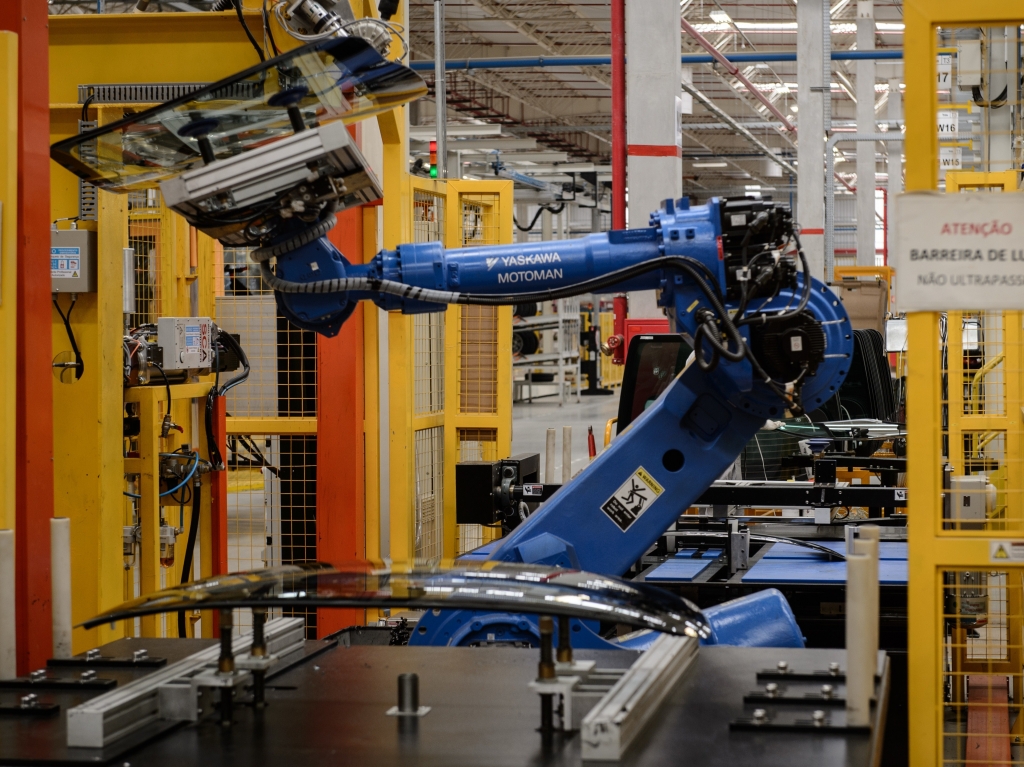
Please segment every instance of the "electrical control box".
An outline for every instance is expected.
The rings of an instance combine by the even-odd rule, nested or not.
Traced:
[[[962,90],[969,90],[983,85],[983,52],[981,40],[963,40],[957,44],[957,86]]]
[[[956,529],[967,530],[984,530],[987,524],[988,514],[995,508],[996,490],[985,475],[970,475],[966,476],[951,476],[950,481],[951,509]]]
[[[93,293],[97,291],[96,256],[96,232],[83,229],[66,229],[64,230],[51,230],[51,280],[53,293]]]
[[[157,321],[157,331],[158,341],[163,351],[163,369],[167,371],[188,370],[209,370],[214,365],[213,342],[213,321],[207,317],[160,317]]]

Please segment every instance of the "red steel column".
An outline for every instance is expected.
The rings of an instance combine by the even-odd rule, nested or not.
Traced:
[[[612,130],[612,229],[626,229],[626,175],[627,153],[626,94],[625,0],[611,0],[611,8]]]
[[[16,608],[19,675],[44,666],[52,651],[49,521],[53,514],[53,427],[49,250],[50,196],[48,53],[48,5],[46,0],[3,0],[0,4],[0,28],[19,34],[19,143],[17,287],[16,420]]]
[[[227,524],[228,492],[227,481],[229,473],[225,470],[211,473],[211,575],[221,575],[228,573],[228,528]],[[213,427],[213,435],[225,465],[228,460],[226,424],[226,397],[218,396],[214,398],[212,423]],[[217,617],[216,611],[214,617],[215,621]]]
[[[224,471],[216,471],[211,474],[210,491],[210,551],[211,575],[220,575],[228,573],[228,542],[227,519],[228,496],[227,473],[226,467]],[[213,401],[212,426],[214,439],[225,464],[228,460],[226,425],[226,396],[216,396]],[[212,634],[203,634],[207,636],[217,636],[219,632],[219,611],[204,612],[204,621],[209,616]]]
[[[318,359],[317,412],[317,560],[334,564],[349,563],[365,559],[364,350],[364,307],[362,301],[334,339],[317,336]],[[327,236],[351,263],[363,263],[363,208],[356,207],[337,213],[338,224]],[[332,609],[318,611],[317,635],[323,637],[349,626],[365,624],[365,611],[357,609]]]

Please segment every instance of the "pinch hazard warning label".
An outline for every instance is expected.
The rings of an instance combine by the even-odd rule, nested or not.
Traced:
[[[990,540],[990,559],[994,562],[1016,562],[1024,561],[1024,541],[1016,540]]]
[[[637,520],[664,491],[660,485],[643,467],[639,467],[600,508],[624,533]]]

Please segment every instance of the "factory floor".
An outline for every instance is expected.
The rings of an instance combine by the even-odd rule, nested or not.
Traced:
[[[615,388],[612,395],[583,397],[578,404],[573,397],[560,407],[555,398],[513,405],[512,454],[529,453],[540,453],[542,481],[546,483],[561,483],[562,451],[562,426],[572,426],[572,476],[582,470],[588,463],[587,427],[593,427],[598,453],[603,449],[604,434],[606,421],[617,416],[620,389]],[[546,432],[548,428],[556,429],[555,476],[551,478],[544,477]]]

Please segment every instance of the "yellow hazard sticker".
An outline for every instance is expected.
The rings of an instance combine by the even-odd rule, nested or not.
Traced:
[[[997,540],[990,540],[990,560],[993,562],[1005,562],[1024,561],[1024,541],[1018,540]]]
[[[601,507],[602,511],[624,532],[637,520],[665,490],[644,467],[638,467]]]

